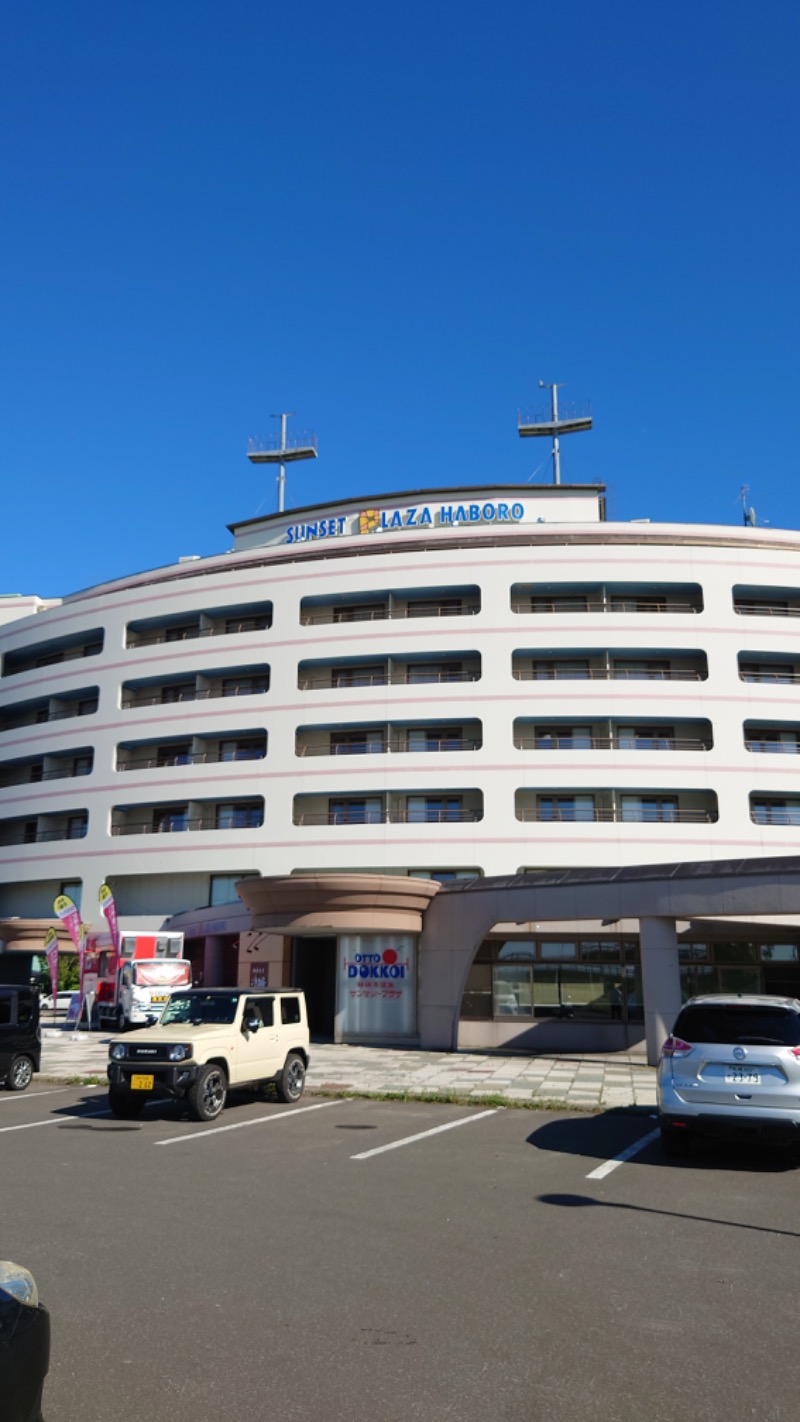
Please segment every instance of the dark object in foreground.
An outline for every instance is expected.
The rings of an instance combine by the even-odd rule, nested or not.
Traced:
[[[27,1270],[6,1262],[0,1262],[0,1417],[3,1422],[42,1422],[42,1396],[50,1358],[50,1317],[46,1308],[39,1304],[35,1282]]]

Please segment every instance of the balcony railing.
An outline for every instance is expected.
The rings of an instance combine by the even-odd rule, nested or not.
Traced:
[[[668,807],[656,808],[642,807],[640,811],[631,808],[574,806],[570,807],[550,808],[538,807],[517,809],[516,818],[524,822],[534,821],[543,823],[562,822],[661,823],[675,823],[688,824],[717,822],[719,814],[715,811],[673,809]]]
[[[26,844],[76,840],[86,837],[88,825],[83,825],[79,834],[75,830],[61,829],[38,829],[34,832],[26,830],[23,825],[0,833],[0,845],[6,846]]]
[[[0,771],[0,789],[21,785],[34,785],[64,778],[74,778],[91,774],[92,766],[83,767],[76,769],[61,768],[44,771],[33,779],[31,775],[32,766],[25,766],[6,772]]]
[[[225,690],[221,688],[208,688],[188,690],[166,700],[162,699],[161,693],[150,697],[143,697],[136,694],[124,694],[121,701],[122,710],[157,705],[174,705],[208,699],[227,698],[248,695],[263,695],[269,691],[269,686],[262,688],[245,687]]]
[[[143,634],[131,633],[126,645],[128,650],[174,642],[220,636],[231,636],[256,631],[269,630],[272,624],[270,617],[249,619],[242,617],[235,626],[188,627],[177,629],[161,629]]]
[[[37,658],[29,661],[25,661],[18,665],[5,665],[3,673],[4,677],[22,674],[31,671],[41,669],[71,661],[99,655],[102,650],[102,646],[92,644]]]
[[[32,713],[28,711],[17,716],[11,715],[0,724],[0,731],[20,729],[30,726],[47,724],[58,721],[96,713],[98,706],[97,702],[81,708],[76,705],[67,709],[52,711],[42,715],[37,712]]]
[[[111,835],[116,836],[213,831],[223,831],[243,829],[259,828],[263,826],[263,816],[257,816],[237,818],[235,820],[218,822],[214,816],[177,818],[154,825],[152,819],[140,821],[128,821],[111,826]]]
[[[516,748],[527,750],[584,750],[611,749],[645,751],[709,751],[712,747],[712,742],[701,739],[689,739],[658,737],[636,739],[632,737],[620,737],[554,736],[544,737],[521,738],[515,741]]]
[[[800,607],[753,601],[749,602],[742,602],[734,601],[734,612],[739,615],[753,615],[779,617],[800,617]]]
[[[660,601],[649,604],[639,603],[635,599],[625,600],[610,600],[606,601],[595,599],[583,601],[577,598],[573,601],[565,597],[563,600],[544,601],[532,605],[530,600],[512,601],[511,611],[518,614],[536,614],[617,613],[697,614],[703,611],[702,606],[686,602]]]
[[[597,668],[575,669],[554,667],[545,671],[522,668],[513,669],[514,679],[525,681],[567,680],[571,681],[592,680],[669,681],[698,681],[706,679],[707,673],[698,669],[666,669],[638,670],[618,668]]]
[[[405,671],[394,671],[390,674],[385,671],[359,675],[351,680],[332,678],[330,674],[318,676],[300,677],[298,684],[300,690],[319,689],[330,689],[349,690],[372,686],[399,685],[417,685],[474,682],[480,680],[481,672],[476,669],[467,671],[435,672],[421,676],[411,676]]]
[[[745,683],[759,683],[777,685],[794,685],[800,683],[800,673],[792,671],[767,671],[751,672],[740,670],[739,677]]]
[[[432,823],[456,823],[477,822],[483,819],[483,809],[463,809],[456,810],[440,809],[410,810],[404,807],[352,810],[308,812],[296,812],[292,821],[296,826],[317,825],[362,825],[407,823],[411,824]]]
[[[761,753],[790,754],[795,755],[800,753],[800,741],[790,742],[778,742],[770,740],[745,739],[745,749],[750,752]]]
[[[481,611],[479,604],[455,607],[444,604],[432,604],[426,607],[376,608],[365,608],[361,611],[357,606],[344,612],[340,610],[327,609],[316,612],[302,612],[300,618],[301,625],[316,625],[347,624],[355,622],[391,620],[411,620],[430,617],[473,616]]]
[[[234,754],[222,754],[218,751],[210,752],[181,753],[166,757],[158,757],[132,761],[117,760],[116,771],[133,771],[157,768],[167,768],[181,765],[229,763],[265,759],[267,750],[259,751],[241,751]]]
[[[786,826],[791,825],[800,827],[800,804],[796,805],[780,807],[776,806],[751,807],[750,817],[753,822],[760,825],[771,825]]]
[[[335,746],[312,744],[297,747],[297,755],[301,757],[310,757],[395,753],[425,754],[431,752],[475,751],[481,749],[482,739],[442,740],[415,746],[410,745],[404,740],[391,739],[377,745],[367,742],[356,742]]]

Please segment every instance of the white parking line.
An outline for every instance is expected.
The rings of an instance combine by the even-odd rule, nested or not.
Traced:
[[[75,1088],[66,1087],[42,1091],[25,1093],[8,1093],[0,1097],[0,1105],[13,1101],[29,1101],[41,1096],[47,1096],[53,1094],[61,1094]]]
[[[601,1179],[605,1177],[621,1165],[637,1154],[652,1142],[659,1138],[660,1132],[657,1128],[632,1144],[612,1159],[608,1160],[587,1175],[586,1179]]]
[[[46,1120],[12,1126],[0,1127],[0,1133],[5,1133],[41,1127],[66,1124],[72,1121],[78,1121],[100,1117],[106,1117],[112,1115],[109,1110],[71,1116],[67,1115],[50,1117]]]
[[[504,1108],[493,1108],[488,1110],[453,1121],[379,1147],[351,1156],[352,1160],[363,1160],[407,1145],[417,1141],[479,1120],[489,1116]]]
[[[304,1113],[344,1104],[344,1099],[327,1101],[313,1105],[293,1109],[285,1113],[234,1123],[219,1127],[215,1127],[154,1142],[155,1145],[162,1146],[209,1138],[210,1136],[233,1130],[271,1123],[290,1120]]]

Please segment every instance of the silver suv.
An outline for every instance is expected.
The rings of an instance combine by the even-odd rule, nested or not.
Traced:
[[[688,1000],[681,1009],[672,1032],[663,1045],[657,1073],[657,1098],[662,1142],[668,1155],[684,1155],[693,1135],[732,1140],[751,1139],[779,1144],[800,1144],[800,1000],[770,996],[705,995]]]

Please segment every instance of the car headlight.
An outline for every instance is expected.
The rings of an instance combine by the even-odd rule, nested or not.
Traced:
[[[28,1270],[9,1261],[0,1261],[0,1290],[15,1297],[18,1301],[31,1307],[38,1307],[38,1290],[33,1276]]]
[[[110,1057],[115,1060],[119,1060],[124,1059],[127,1051],[123,1043],[117,1043],[110,1048]]]
[[[169,1060],[175,1062],[179,1062],[184,1060],[191,1055],[191,1047],[184,1045],[174,1045],[169,1048],[168,1055]]]

